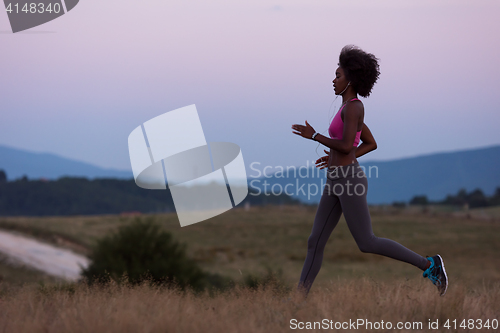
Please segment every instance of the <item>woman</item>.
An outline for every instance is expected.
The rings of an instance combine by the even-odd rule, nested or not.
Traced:
[[[329,237],[343,213],[349,229],[361,251],[367,253],[374,253],[412,264],[424,271],[423,276],[429,278],[436,285],[441,296],[446,293],[448,281],[442,258],[438,255],[426,258],[389,239],[379,238],[373,234],[370,216],[366,199],[367,189],[367,178],[356,158],[376,149],[377,145],[369,129],[364,123],[364,106],[357,96],[368,97],[380,74],[378,60],[373,54],[369,54],[354,46],[348,45],[342,49],[339,58],[339,64],[333,84],[335,94],[342,96],[342,105],[330,125],[329,130],[330,138],[317,133],[307,121],[302,125],[296,124],[292,125],[293,133],[318,142],[331,149],[328,154],[316,161],[317,167],[328,167],[326,184],[316,214],[311,234],[308,240],[308,251],[297,289],[307,295],[321,267],[324,249]],[[358,147],[360,139],[363,143]]]

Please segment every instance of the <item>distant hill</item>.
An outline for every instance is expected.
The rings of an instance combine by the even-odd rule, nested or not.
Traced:
[[[403,201],[407,202],[416,195],[425,195],[431,200],[442,200],[449,194],[455,194],[462,188],[471,191],[478,188],[488,195],[493,194],[496,188],[500,186],[500,146],[493,146],[484,148],[444,153],[439,153],[388,161],[359,162],[361,166],[365,167],[365,173],[369,176],[368,183],[368,203],[373,204],[392,203],[396,201]],[[319,172],[313,165],[308,171],[304,168],[294,177],[293,170],[289,170],[288,176],[284,174],[275,174],[272,178],[249,179],[251,188],[263,190],[263,181],[266,179],[268,192],[274,187],[274,192],[277,193],[289,183],[288,193],[293,193],[293,197],[297,198],[303,202],[318,203],[322,192],[314,195],[315,190],[322,188],[326,180],[324,171]]]
[[[133,175],[132,171],[126,171],[102,168],[83,162],[77,161],[59,156],[54,154],[32,152],[0,145],[0,169],[6,172],[8,181],[20,178],[25,175],[30,179],[37,179],[44,178],[54,180],[66,176],[92,178],[107,178],[132,179]]]

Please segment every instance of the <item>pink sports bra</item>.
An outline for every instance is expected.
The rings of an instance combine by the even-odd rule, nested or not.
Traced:
[[[342,107],[337,113],[333,119],[330,125],[329,130],[329,134],[332,139],[337,139],[341,140],[343,137],[343,132],[344,122],[342,121],[341,114],[342,110],[345,106],[347,103],[342,106]],[[357,147],[359,143],[361,134],[361,131],[358,131],[356,134],[353,146]],[[360,99],[354,98],[349,101],[359,100]]]

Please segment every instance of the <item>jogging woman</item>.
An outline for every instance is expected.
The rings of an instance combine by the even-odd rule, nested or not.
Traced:
[[[380,74],[378,60],[375,56],[349,44],[341,50],[338,67],[333,82],[334,94],[342,96],[342,105],[330,124],[328,137],[318,134],[307,121],[302,125],[296,124],[292,125],[293,133],[318,142],[329,148],[329,154],[316,161],[317,167],[327,167],[327,181],[316,214],[311,234],[308,240],[308,250],[297,289],[307,295],[321,267],[325,245],[343,213],[349,229],[361,251],[365,253],[374,253],[412,264],[424,271],[423,276],[428,278],[436,285],[441,296],[446,293],[448,282],[443,260],[440,255],[426,258],[389,239],[376,237],[372,230],[371,220],[366,199],[367,191],[367,178],[356,158],[378,148],[369,128],[364,124],[364,106],[357,96],[368,97]]]

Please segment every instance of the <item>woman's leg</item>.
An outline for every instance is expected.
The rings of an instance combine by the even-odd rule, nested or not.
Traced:
[[[308,240],[308,245],[307,254],[302,271],[298,288],[302,292],[307,295],[321,267],[324,249],[329,238],[333,230],[339,221],[342,211],[339,199],[331,190],[331,181],[327,180],[316,214],[311,234]]]
[[[371,220],[366,199],[367,191],[367,181],[366,176],[358,165],[357,176],[341,179],[345,190],[339,197],[346,222],[360,250],[366,253],[373,253],[389,257],[398,260],[409,263],[423,270],[427,267],[428,261],[426,258],[410,250],[398,243],[389,239],[381,238],[375,236],[372,229]]]

